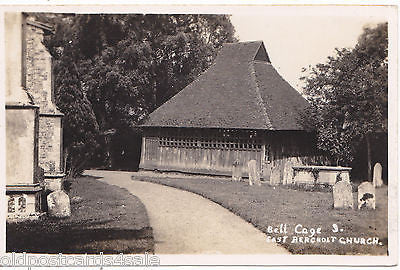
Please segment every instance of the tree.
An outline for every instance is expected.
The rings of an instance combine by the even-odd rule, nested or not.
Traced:
[[[308,70],[309,75],[301,78],[305,83],[304,92],[312,105],[304,112],[302,122],[306,128],[316,130],[319,148],[330,153],[338,165],[348,165],[353,159],[356,146],[364,142],[367,148],[368,162],[367,169],[369,178],[371,178],[371,138],[378,132],[387,132],[387,114],[388,106],[387,102],[388,90],[388,46],[387,23],[382,23],[373,28],[367,27],[365,28],[356,45],[353,49],[336,49],[336,55],[328,58],[326,63],[317,65]]]
[[[55,100],[58,107],[64,114],[63,123],[63,134],[64,170],[68,176],[74,177],[81,173],[91,158],[94,151],[98,146],[97,139],[99,135],[99,129],[95,115],[90,102],[87,98],[82,85],[81,77],[78,70],[76,61],[78,52],[75,50],[73,42],[70,38],[75,30],[71,16],[67,15],[54,15],[50,17],[50,22],[56,24],[56,30],[54,36],[45,36],[44,43],[48,48],[53,57],[53,77],[55,88]],[[43,22],[43,16],[39,18]]]
[[[117,15],[61,15],[51,16],[57,25],[56,34],[47,39],[46,44],[50,51],[58,60],[54,63],[60,71],[56,73],[56,87],[61,98],[70,95],[72,85],[81,98],[73,101],[60,99],[60,108],[70,106],[71,102],[88,105],[91,111],[85,118],[97,124],[97,135],[93,137],[103,153],[106,165],[113,168],[113,154],[122,155],[127,152],[132,140],[128,138],[138,136],[137,125],[147,115],[192,81],[211,64],[218,50],[224,42],[235,42],[234,29],[227,15],[147,15],[139,14]],[[67,82],[73,78],[75,83]],[[70,132],[81,132],[74,129]]]

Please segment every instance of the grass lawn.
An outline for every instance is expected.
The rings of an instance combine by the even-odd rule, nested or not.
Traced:
[[[252,224],[270,236],[288,236],[286,242],[280,244],[294,254],[362,254],[387,255],[387,186],[375,190],[377,193],[376,210],[339,210],[333,209],[333,200],[331,192],[327,192],[296,190],[281,186],[274,187],[264,184],[260,187],[256,186],[250,186],[244,182],[234,182],[222,179],[192,178],[185,179],[138,176],[132,179],[153,182],[193,192],[211,200],[223,206]],[[314,236],[319,237],[328,237],[333,236],[337,237],[334,243],[306,243],[292,242],[294,236],[311,236],[304,234],[296,234],[295,227],[298,223],[307,228],[321,228],[321,233]],[[353,237],[360,238],[379,237],[380,244],[376,245],[360,244],[342,244],[337,240],[341,237]],[[277,227],[281,224],[287,224],[287,233],[268,233],[268,226]],[[339,230],[344,230],[333,233],[333,223],[337,225]],[[357,201],[357,192],[353,193],[355,205]]]
[[[64,219],[56,219],[45,216],[36,221],[13,223],[8,223],[6,227],[6,252],[48,253],[53,254],[63,253],[67,254],[88,253],[93,254],[101,252],[105,254],[134,253],[154,252],[154,239],[145,208],[139,199],[124,189],[102,183],[91,177],[80,177],[72,181],[68,192],[71,200],[71,216]]]

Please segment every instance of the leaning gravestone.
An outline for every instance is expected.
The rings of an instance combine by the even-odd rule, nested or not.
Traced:
[[[257,170],[257,165],[256,160],[251,160],[248,162],[249,174],[249,185],[253,185],[253,183],[259,186],[261,185],[260,179],[260,175],[258,169]]]
[[[333,194],[334,208],[336,209],[345,208],[349,208],[353,209],[353,200],[352,189],[351,184],[345,181],[338,181],[333,187]]]
[[[69,217],[71,214],[70,201],[69,197],[64,191],[60,190],[50,193],[47,197],[48,211],[48,215],[61,218],[62,217]]]
[[[281,177],[280,168],[279,166],[274,166],[272,169],[270,179],[270,185],[271,185],[275,186],[280,184]]]
[[[365,209],[363,208],[370,209],[375,209],[376,202],[375,193],[375,188],[371,182],[362,182],[358,187],[358,209]]]
[[[382,174],[382,167],[380,163],[376,163],[373,169],[373,183],[374,187],[381,187],[383,185]]]
[[[240,181],[242,176],[242,169],[238,160],[237,160],[233,163],[232,170],[232,180],[235,181]]]

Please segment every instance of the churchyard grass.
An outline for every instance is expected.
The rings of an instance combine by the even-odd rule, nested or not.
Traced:
[[[286,243],[279,243],[294,254],[353,254],[387,255],[387,187],[385,186],[376,190],[377,195],[376,210],[357,210],[357,192],[353,193],[355,210],[333,209],[333,198],[332,193],[326,190],[320,191],[312,191],[304,189],[294,189],[282,186],[272,187],[265,183],[260,187],[255,185],[251,186],[244,182],[236,182],[219,178],[189,178],[185,179],[179,178],[140,176],[132,176],[133,180],[147,181],[165,185],[196,193],[217,203],[246,220],[268,235],[275,236],[288,236]],[[378,237],[382,245],[352,244],[341,244],[337,240],[333,243],[306,243],[292,242],[294,236],[311,236],[304,234],[297,234],[294,229],[297,224],[307,228],[321,228],[321,234],[316,234],[315,237],[362,237],[366,238],[373,237]],[[287,234],[276,234],[268,232],[268,226],[279,227],[282,224],[287,224]],[[339,232],[333,232],[337,225]]]
[[[118,187],[101,183],[94,178],[85,176],[74,179],[70,182],[68,194],[71,200],[71,216],[63,219],[52,218],[45,216],[36,221],[8,223],[6,227],[6,246],[7,252],[45,253],[56,254],[61,253],[65,254],[78,253],[98,254],[103,251],[104,254],[135,253],[154,252],[154,239],[145,208],[141,201],[126,190]]]

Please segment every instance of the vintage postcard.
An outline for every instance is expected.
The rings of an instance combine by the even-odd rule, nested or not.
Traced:
[[[251,266],[290,265],[337,265],[392,266],[398,264],[398,80],[398,7],[394,5],[207,5],[104,5],[93,6],[1,6],[2,130],[2,216],[0,265],[5,267],[24,266],[106,266],[243,265]]]

